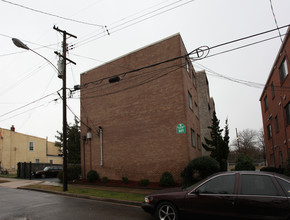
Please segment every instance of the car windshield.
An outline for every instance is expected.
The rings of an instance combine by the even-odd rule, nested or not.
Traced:
[[[46,167],[45,166],[44,171],[48,171],[50,168],[51,167]]]

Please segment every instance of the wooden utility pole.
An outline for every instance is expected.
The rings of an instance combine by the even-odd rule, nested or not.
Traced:
[[[58,27],[54,26],[53,29],[63,34],[63,45],[62,50],[63,48],[63,53],[62,55],[57,52],[54,52],[62,58],[63,62],[62,76],[59,77],[62,78],[63,82],[63,89],[62,87],[63,93],[63,98],[62,96],[63,102],[63,191],[67,191],[68,190],[67,183],[67,111],[66,106],[67,108],[66,99],[66,61],[68,61],[74,64],[77,64],[66,57],[67,49],[67,44],[66,42],[67,36],[77,38],[77,37],[71,34],[70,34],[63,30],[60,30]]]

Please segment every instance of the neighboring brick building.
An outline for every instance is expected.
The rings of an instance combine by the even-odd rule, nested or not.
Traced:
[[[17,163],[21,162],[44,163],[58,164],[62,164],[62,157],[58,156],[59,152],[57,147],[55,147],[53,142],[50,142],[43,138],[36,137],[16,132],[13,125],[10,130],[6,129],[0,128],[0,161],[1,169],[7,170],[10,172],[17,171]]]
[[[203,138],[211,139],[210,133],[211,131],[212,130],[208,127],[213,125],[212,124],[213,113],[215,110],[215,105],[214,100],[211,96],[210,98],[209,85],[208,80],[205,71],[198,71],[197,73],[196,71],[197,81],[197,91],[198,95],[199,107],[200,124],[201,138],[202,142],[205,142]],[[209,156],[210,152],[205,150],[202,146],[202,155],[205,156]]]
[[[81,134],[83,138],[82,147],[82,169],[83,175],[92,169],[97,171],[100,175],[113,179],[119,180],[123,177],[127,177],[132,180],[148,179],[152,182],[158,182],[163,172],[168,171],[172,173],[176,181],[181,182],[180,174],[189,161],[201,155],[200,123],[198,109],[198,99],[196,85],[196,74],[188,57],[179,58],[163,63],[161,62],[188,54],[187,53],[180,35],[178,34],[136,51],[91,70],[81,74],[81,120],[88,125],[81,124]],[[177,126],[181,124],[185,125],[186,133],[177,133]],[[110,78],[117,83],[108,83]],[[118,76],[113,80],[111,76]],[[150,68],[141,68],[152,65]]]
[[[289,58],[290,44],[289,33],[290,29],[288,28],[287,34],[284,38],[283,44],[281,46],[270,73],[264,89],[260,98],[263,122],[266,150],[266,154],[268,166],[285,167],[290,154],[289,149],[290,145],[290,86],[289,69],[290,71]]]

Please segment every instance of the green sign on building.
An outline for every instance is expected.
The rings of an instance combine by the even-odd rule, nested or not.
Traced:
[[[178,124],[176,128],[176,133],[179,134],[186,133],[186,129],[185,125],[181,123],[182,124]]]

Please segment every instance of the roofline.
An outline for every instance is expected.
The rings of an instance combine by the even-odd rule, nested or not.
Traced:
[[[280,55],[282,51],[285,47],[288,40],[289,40],[290,32],[290,25],[289,25],[287,30],[286,35],[283,40],[283,43],[281,45],[276,57],[273,65],[269,74],[266,82],[262,93],[259,100],[260,102],[267,88],[267,86],[271,77],[272,76],[274,71],[276,68],[277,63],[280,57]]]
[[[176,37],[174,36],[178,36],[182,37],[181,36],[179,32],[177,33],[176,33],[167,37],[157,41],[144,46],[140,48],[136,49],[132,51],[122,55],[109,61],[105,62],[102,64],[98,66],[96,66],[88,70],[81,73],[80,75],[85,74],[93,70],[102,66],[113,62],[117,60],[127,56],[133,53],[137,52],[146,48],[162,42],[171,38]]]

